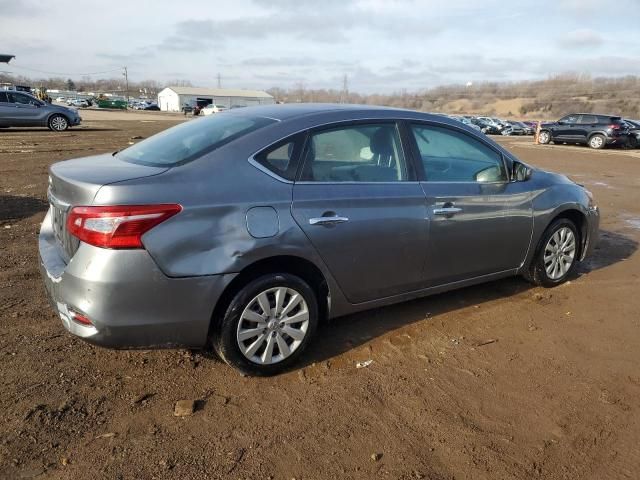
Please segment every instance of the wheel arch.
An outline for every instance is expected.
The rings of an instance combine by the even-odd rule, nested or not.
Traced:
[[[46,118],[46,126],[49,127],[49,125],[51,118],[57,115],[64,117],[67,121],[68,122],[68,126],[71,127],[71,121],[70,117],[66,114],[62,112],[51,112]]]
[[[578,230],[578,234],[580,235],[579,244],[578,258],[581,259],[583,255],[588,235],[588,223],[587,216],[581,209],[576,206],[567,206],[553,215],[552,214],[550,221],[545,226],[543,233],[554,222],[559,219],[567,219],[572,221]],[[539,244],[536,248],[540,248]]]
[[[599,135],[604,137],[606,143],[607,135],[607,133],[603,131],[591,131],[587,136],[587,142],[589,142],[594,136]]]
[[[246,285],[253,280],[269,273],[288,273],[299,277],[308,283],[313,290],[317,297],[320,322],[328,318],[330,305],[330,293],[327,280],[321,269],[309,260],[298,256],[288,255],[278,255],[258,260],[242,269],[225,288],[216,305],[212,315],[209,334],[211,335],[223,317],[228,306],[236,294]]]

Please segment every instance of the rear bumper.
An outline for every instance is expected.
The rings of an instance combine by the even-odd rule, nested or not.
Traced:
[[[606,144],[609,145],[615,145],[624,144],[628,141],[629,135],[625,134],[618,134],[620,135],[611,136],[607,136],[606,139]]]
[[[170,278],[162,273],[146,250],[109,250],[82,244],[68,264],[64,264],[51,228],[49,212],[43,223],[39,237],[40,268],[48,295],[65,328],[71,333],[91,343],[112,348],[186,347],[199,348],[206,344],[213,309],[222,292],[235,275],[218,275],[182,278]],[[93,325],[81,324],[72,319],[71,310],[87,316]]]

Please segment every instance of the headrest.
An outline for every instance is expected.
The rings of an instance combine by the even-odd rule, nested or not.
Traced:
[[[385,126],[378,129],[371,138],[370,145],[370,149],[373,154],[388,156],[392,156],[394,154],[393,147],[393,131],[391,127],[387,127]]]

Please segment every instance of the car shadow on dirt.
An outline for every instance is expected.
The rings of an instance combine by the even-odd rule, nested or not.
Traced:
[[[639,244],[636,240],[617,232],[605,230],[600,230],[599,240],[592,255],[580,263],[577,270],[579,275],[587,272],[604,268],[629,258],[635,252],[638,250]]]
[[[356,348],[373,339],[400,328],[454,311],[513,296],[527,291],[535,287],[520,277],[512,277],[431,296],[389,306],[362,312],[335,319],[320,326],[317,337],[297,367],[302,368],[314,363],[324,361]],[[600,230],[600,242],[591,257],[580,265],[576,273],[578,277],[592,271],[607,267],[624,260],[632,255],[638,248],[638,242],[618,232]]]
[[[0,195],[0,222],[13,221],[21,220],[40,212],[46,211],[48,207],[48,203],[42,199],[24,196]]]

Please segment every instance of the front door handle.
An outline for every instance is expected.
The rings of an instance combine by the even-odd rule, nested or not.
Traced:
[[[444,207],[442,208],[434,208],[433,211],[434,214],[437,215],[451,216],[462,211],[462,208],[454,207]]]
[[[335,215],[333,216],[327,216],[312,218],[309,219],[309,225],[331,225],[348,222],[350,218]]]

